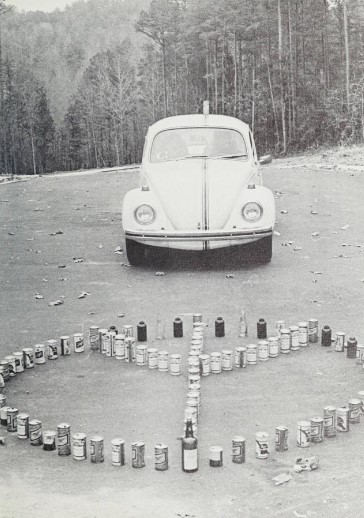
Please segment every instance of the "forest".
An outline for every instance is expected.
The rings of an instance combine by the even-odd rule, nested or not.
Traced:
[[[0,174],[42,174],[54,171],[123,165],[140,161],[145,134],[149,125],[163,117],[201,111],[203,100],[210,100],[211,112],[237,117],[248,123],[253,129],[259,154],[268,153],[279,156],[325,145],[345,145],[364,141],[364,2],[360,0],[168,0],[79,0],[64,9],[51,12],[18,12],[8,0],[0,0]]]

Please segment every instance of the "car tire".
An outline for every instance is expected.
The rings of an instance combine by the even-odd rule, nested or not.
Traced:
[[[126,251],[127,257],[130,265],[135,266],[140,266],[144,265],[145,261],[145,246],[130,239],[125,238]]]
[[[271,262],[272,256],[272,236],[268,236],[248,245],[248,250],[247,259],[251,262],[262,264]]]

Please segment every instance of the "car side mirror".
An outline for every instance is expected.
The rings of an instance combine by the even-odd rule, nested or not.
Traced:
[[[272,156],[270,155],[265,155],[259,159],[259,163],[260,165],[264,165],[268,164],[272,162]]]

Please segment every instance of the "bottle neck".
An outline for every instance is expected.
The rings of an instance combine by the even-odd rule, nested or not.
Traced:
[[[194,437],[193,433],[192,420],[188,420],[187,423],[186,428],[186,432],[185,437],[188,438],[192,438]]]

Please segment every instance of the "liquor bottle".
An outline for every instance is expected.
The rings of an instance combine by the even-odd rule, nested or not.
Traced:
[[[246,317],[245,312],[242,308],[241,313],[239,325],[239,337],[247,337],[248,335],[248,329]]]
[[[186,425],[186,431],[185,436],[182,440],[182,470],[187,473],[192,473],[198,471],[198,454],[197,445],[198,443],[197,438],[194,437],[193,432],[192,420],[188,419]]]
[[[165,337],[165,328],[164,323],[161,318],[160,315],[160,314],[157,315],[156,330],[156,339],[159,340],[164,339]]]
[[[267,326],[266,322],[264,318],[260,318],[258,322],[257,323],[257,338],[260,339],[266,339],[267,337]]]

